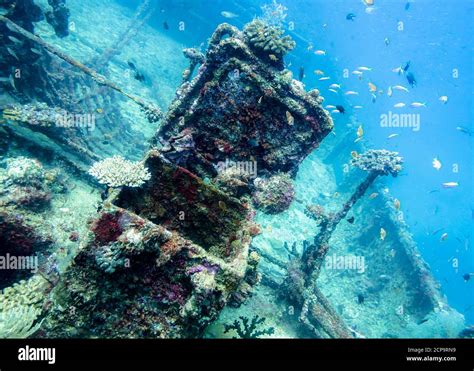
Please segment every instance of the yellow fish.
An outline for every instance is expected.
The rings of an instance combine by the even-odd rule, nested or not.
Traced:
[[[381,228],[380,231],[380,238],[383,242],[386,237],[386,232],[384,228]]]
[[[360,155],[356,152],[358,151],[351,151],[351,154],[352,158],[357,159],[359,156]]]
[[[374,0],[363,0],[364,4],[367,6],[373,6],[374,4]]]
[[[223,201],[219,201],[218,204],[219,208],[224,211],[227,209],[226,205]]]
[[[294,118],[289,111],[286,111],[286,116],[287,122],[291,127],[294,123]]]
[[[267,232],[271,233],[272,231],[272,226],[270,225],[268,225],[266,229],[267,231]]]
[[[102,114],[103,113],[103,109],[99,108],[96,109],[97,113]]]
[[[375,91],[376,93],[377,89],[376,85],[372,84],[374,83],[369,82],[368,84],[370,92],[374,93]]]
[[[399,200],[398,199],[394,199],[394,202],[393,203],[396,210],[399,210],[401,205]]]
[[[362,139],[362,137],[364,133],[362,126],[359,126],[357,130],[357,138],[355,142],[356,142]]]
[[[375,192],[373,193],[370,195],[369,194],[369,199],[371,199],[371,200],[376,198],[378,195],[379,194]]]
[[[270,54],[269,56],[270,60],[274,61],[278,61],[278,59],[274,54]]]

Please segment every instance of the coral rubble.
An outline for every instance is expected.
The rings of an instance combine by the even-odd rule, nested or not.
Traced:
[[[20,156],[6,159],[6,170],[0,169],[0,179],[4,182],[0,188],[0,205],[5,206],[9,205],[13,207],[34,210],[38,211],[49,207],[53,193],[61,193],[66,190],[66,186],[62,180],[59,172],[55,170],[45,170],[39,161]]]
[[[267,179],[263,180],[256,179],[255,182],[256,190],[253,197],[256,207],[267,213],[272,214],[281,212],[287,210],[294,198],[295,194],[293,183],[289,175],[284,173],[282,174],[277,174]]]

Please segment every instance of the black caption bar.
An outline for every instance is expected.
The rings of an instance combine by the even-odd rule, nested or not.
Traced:
[[[290,360],[295,363],[308,361],[330,364],[350,363],[360,365],[370,362],[389,365],[400,365],[407,367],[436,369],[440,367],[454,370],[463,365],[467,365],[469,370],[474,368],[474,339],[385,339],[335,340],[323,339],[305,340],[301,339],[215,340],[200,339],[190,340],[128,340],[29,339],[25,340],[0,340],[0,371],[24,369],[64,369],[74,366],[86,367],[96,365],[120,365],[161,364],[165,361],[178,362],[190,362],[232,360],[239,361],[260,360],[271,361]]]

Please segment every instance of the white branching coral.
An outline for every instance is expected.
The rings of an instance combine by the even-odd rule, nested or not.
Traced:
[[[97,162],[89,169],[89,174],[96,178],[101,184],[105,184],[111,187],[119,187],[123,186],[134,187],[139,187],[151,178],[151,174],[141,161],[135,162],[129,161],[120,156],[114,156]]]

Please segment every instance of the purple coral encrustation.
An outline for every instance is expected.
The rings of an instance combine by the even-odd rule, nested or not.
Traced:
[[[210,263],[206,261],[205,261],[200,264],[196,265],[195,265],[187,269],[187,273],[191,275],[200,272],[206,271],[210,273],[215,274],[221,269],[218,265]]]
[[[157,300],[162,303],[167,304],[177,303],[183,306],[187,299],[188,292],[181,284],[175,283],[163,282],[156,296]]]

